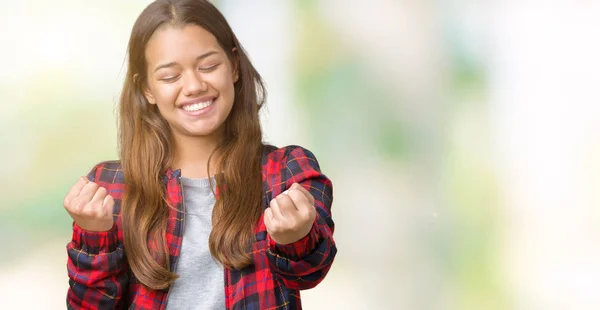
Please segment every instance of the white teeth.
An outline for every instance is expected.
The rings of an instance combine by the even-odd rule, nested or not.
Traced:
[[[186,110],[184,111],[192,112],[200,110],[206,108],[212,104],[213,103],[212,99],[211,101],[189,105],[184,106],[182,109]]]

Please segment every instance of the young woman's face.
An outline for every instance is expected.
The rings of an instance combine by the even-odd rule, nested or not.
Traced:
[[[234,85],[238,78],[237,70],[231,62],[212,34],[203,28],[195,25],[187,25],[183,27],[175,27],[168,25],[160,28],[153,34],[147,45],[145,53],[147,64],[147,87],[145,93],[147,100],[152,104],[156,104],[160,112],[170,125],[175,135],[198,136],[218,135],[221,127],[232,109],[235,94]]]

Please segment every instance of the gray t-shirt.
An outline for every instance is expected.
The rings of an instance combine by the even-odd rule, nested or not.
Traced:
[[[225,309],[224,282],[224,272],[222,266],[217,263],[210,254],[208,240],[212,227],[211,215],[215,202],[215,198],[210,188],[209,179],[190,179],[181,177],[182,182],[185,208],[185,225],[180,255],[175,272],[180,276],[173,284],[168,296],[166,310],[195,309],[209,310],[216,309]],[[214,177],[212,184],[216,184]]]

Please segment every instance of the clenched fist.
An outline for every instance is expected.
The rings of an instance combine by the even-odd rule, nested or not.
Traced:
[[[86,177],[81,177],[77,183],[71,188],[64,200],[64,207],[78,226],[85,230],[98,232],[101,231],[107,231],[111,229],[113,225],[113,208],[114,202],[113,197],[107,194],[107,190],[90,181]]]
[[[310,231],[313,225],[316,215],[313,196],[304,188],[295,182],[288,190],[271,200],[270,205],[264,212],[264,220],[268,234],[277,243],[283,245],[293,243],[305,237]]]

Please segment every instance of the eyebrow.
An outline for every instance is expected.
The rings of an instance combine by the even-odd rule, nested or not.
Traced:
[[[161,69],[175,66],[176,64],[177,66],[177,62],[168,62],[170,63],[163,64],[156,67],[154,71],[155,72]],[[201,55],[196,58],[196,61],[206,58],[210,56],[219,53],[216,51],[209,51]]]

